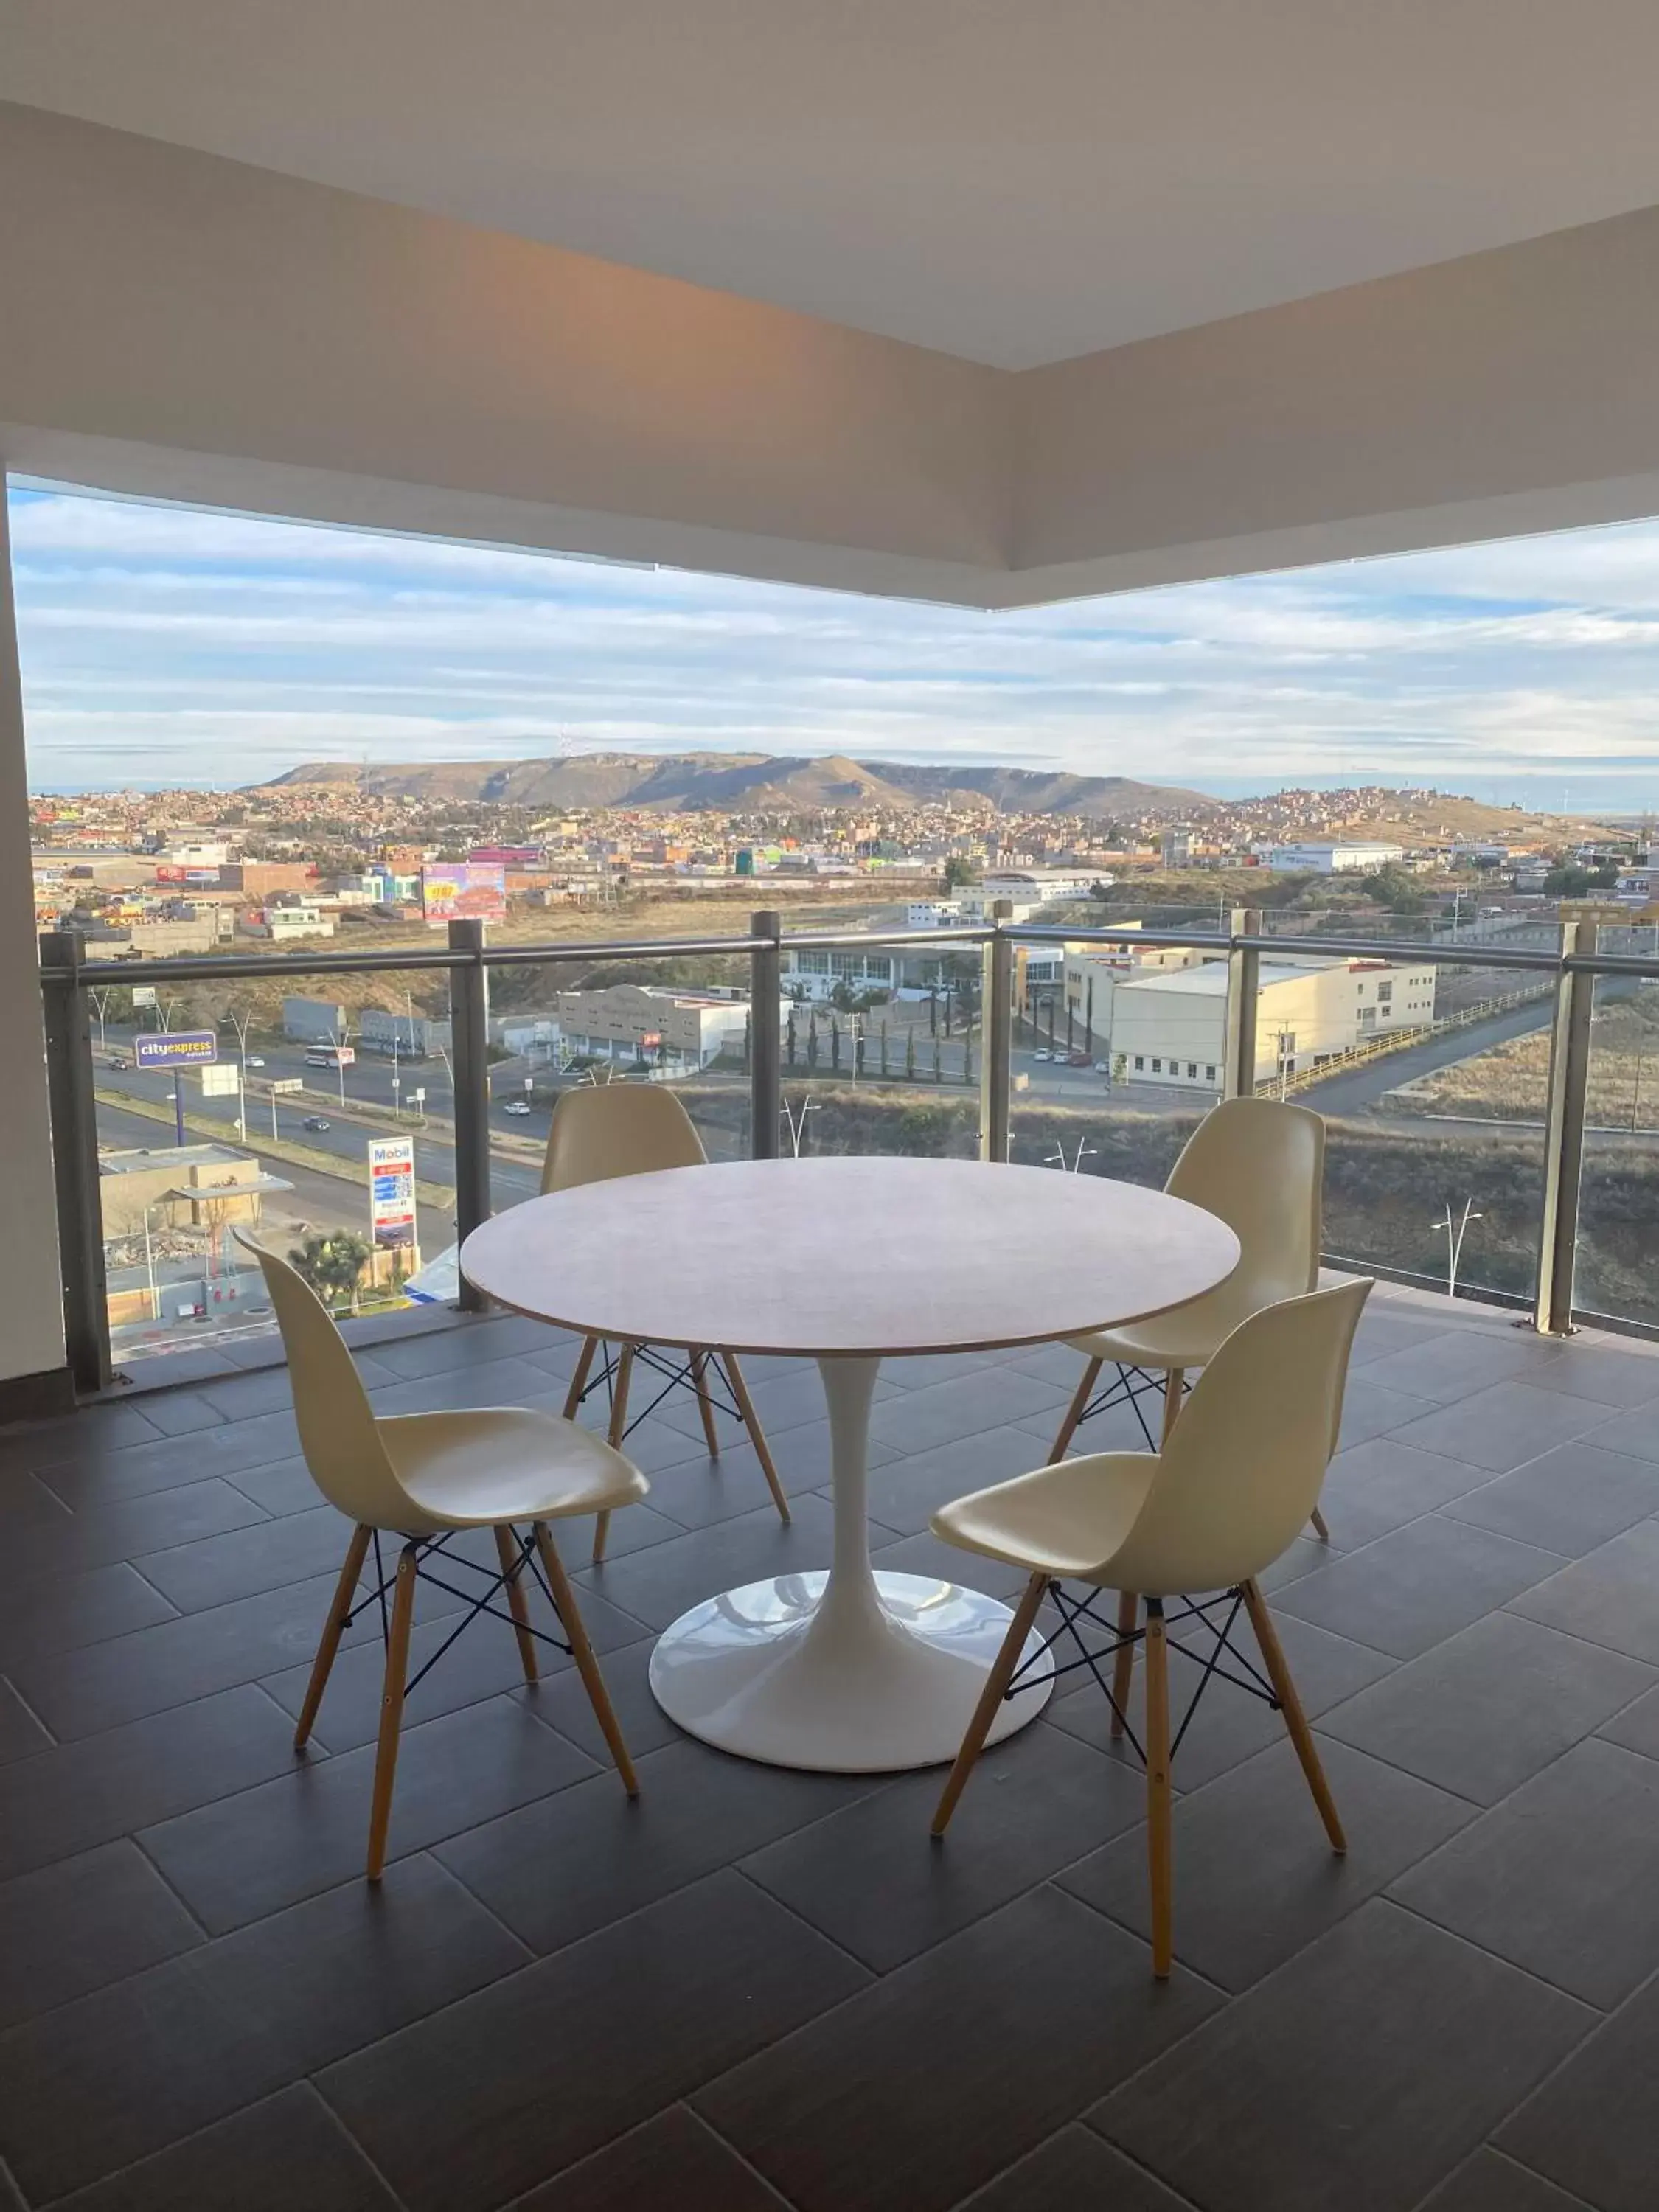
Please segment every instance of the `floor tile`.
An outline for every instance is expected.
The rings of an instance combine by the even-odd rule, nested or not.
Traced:
[[[368,1746],[314,1765],[297,1761],[290,1773],[140,1832],[139,1843],[210,1934],[221,1934],[362,1875],[366,1849],[376,1747]],[[594,1771],[594,1763],[507,1697],[405,1729],[399,1751],[388,1846],[392,1857],[403,1856],[581,1781]],[[614,1773],[601,1778],[617,1798],[627,1802]]]
[[[1261,1698],[1212,1675],[1189,1726],[1186,1720],[1202,1677],[1200,1664],[1181,1656],[1171,1658],[1172,1727],[1184,1731],[1172,1769],[1176,1788],[1182,1792],[1195,1790],[1286,1737],[1283,1717]],[[1277,1612],[1276,1626],[1305,1712],[1313,1717],[1391,1670],[1394,1662],[1383,1655]],[[1138,1755],[1124,1739],[1109,1736],[1110,1709],[1106,1698],[1086,1671],[1068,1679],[1071,1686],[1048,1708],[1051,1722],[1141,1772]],[[1128,1718],[1139,1738],[1143,1736],[1144,1680],[1139,1663],[1133,1674]],[[1182,1645],[1202,1659],[1211,1647],[1189,1624],[1180,1632]],[[1254,1664],[1261,1664],[1247,1626],[1235,1630]]]
[[[1356,1369],[1402,1350],[1426,1345],[1443,1334],[1439,1322],[1389,1310],[1375,1291],[1363,1314],[1355,1339],[1350,1364]]]
[[[1024,1426],[994,1427],[932,1449],[913,1453],[872,1471],[869,1480],[869,1512],[897,1534],[918,1534],[927,1529],[933,1514],[943,1505],[977,1490],[1029,1471],[1044,1462],[1047,1449]]]
[[[481,1826],[438,1849],[441,1859],[533,1950],[549,1954],[679,1889],[881,1787],[882,1777],[809,1774],[729,1757],[684,1739],[639,1759],[640,1796],[629,1800],[611,1771]]]
[[[0,1766],[50,1747],[53,1739],[29,1711],[9,1683],[0,1679]]]
[[[205,1391],[175,1389],[153,1393],[143,1407],[144,1417],[160,1433],[170,1436],[183,1436],[218,1425],[226,1418]],[[257,1410],[250,1406],[247,1412]]]
[[[929,1828],[945,1771],[931,1768],[893,1781],[879,1790],[743,1861],[743,1870],[877,1972],[886,1972],[995,1910],[1145,1816],[1145,1778],[1040,1721],[982,1756],[945,1838],[932,1839]]]
[[[34,1468],[61,1454],[66,1444],[88,1451],[111,1452],[132,1445],[156,1442],[162,1433],[136,1403],[107,1401],[81,1408],[70,1418],[0,1427],[0,1468]]]
[[[88,2189],[60,2200],[55,2212],[184,2212],[184,2208],[235,2208],[235,2212],[396,2212],[395,2201],[326,2107],[309,2087],[297,2084]]]
[[[989,2185],[962,2202],[957,2212],[1188,2212],[1185,2203],[1086,2127],[1075,2124],[1066,2126]]]
[[[1606,1451],[1589,1442],[1577,1441],[1560,1447],[1453,1500],[1443,1508],[1449,1516],[1567,1557],[1580,1557],[1659,1510],[1659,1464]]]
[[[60,1739],[90,1735],[310,1659],[337,1580],[337,1571],[161,1624],[76,1651],[28,1660],[8,1669],[17,1687],[42,1720]],[[360,1642],[371,1631],[367,1618],[347,1634]]]
[[[1090,2122],[1209,2212],[1412,2212],[1594,2024],[1589,2009],[1382,1900],[1375,1899],[1092,2111]]]
[[[577,1580],[653,1629],[665,1629],[689,1608],[729,1589],[774,1576],[828,1567],[832,1554],[833,1515],[829,1502],[810,1492],[793,1501],[791,1523],[783,1525],[770,1506],[583,1571]]]
[[[264,1692],[247,1685],[40,1754],[9,1769],[0,1795],[0,1878],[39,1867],[283,1772],[294,1763],[291,1722]]]
[[[520,1405],[545,1395],[549,1381],[545,1372],[517,1358],[498,1358],[478,1364],[468,1364],[434,1374],[422,1363],[418,1374],[370,1391],[370,1404],[377,1419],[411,1413],[458,1408]]]
[[[861,1988],[863,1972],[740,1876],[726,1871],[644,1910],[323,2073],[318,2085],[411,2212],[483,2212],[532,2187]]]
[[[134,1563],[138,1571],[181,1613],[202,1611],[333,1571],[337,1574],[352,1534],[350,1523],[331,1506],[323,1505],[309,1512],[270,1520],[163,1551],[140,1553]]]
[[[1582,2212],[1582,2200],[1570,2197],[1501,2154],[1488,2148],[1478,2152],[1473,2160],[1425,2201],[1420,2212]]]
[[[0,1883],[0,2027],[8,2027],[160,1962],[205,1940],[191,1916],[133,1842],[121,1839]]]
[[[298,1434],[291,1413],[276,1412],[211,1429],[184,1439],[167,1437],[106,1450],[76,1436],[77,1452],[42,1464],[37,1470],[42,1480],[76,1511],[106,1499],[145,1496],[298,1455]]]
[[[1561,1346],[1519,1328],[1505,1334],[1480,1335],[1468,1330],[1449,1330],[1365,1364],[1366,1379],[1439,1404],[1466,1399],[1507,1378],[1539,1373],[1561,1362]]]
[[[1351,1375],[1346,1387],[1339,1449],[1346,1450],[1419,1419],[1433,1409],[1433,1401],[1371,1381],[1367,1370]]]
[[[1619,1346],[1605,1339],[1592,1344],[1582,1337],[1565,1341],[1558,1358],[1541,1365],[1528,1377],[1537,1388],[1555,1389],[1615,1407],[1632,1409],[1659,1402],[1659,1348],[1635,1340]]]
[[[1508,1381],[1495,1385],[1393,1429],[1399,1441],[1502,1474],[1574,1437],[1597,1429],[1608,1419],[1609,1408],[1556,1391],[1544,1391],[1521,1382]],[[1595,1441],[1610,1449],[1618,1448],[1599,1434]]]
[[[661,1710],[649,1685],[649,1665],[656,1638],[645,1631],[642,1640],[602,1653],[602,1669],[608,1694],[631,1756],[635,1759],[669,1743],[683,1741],[682,1732]],[[603,1766],[610,1764],[611,1755],[579,1675],[567,1665],[556,1673],[545,1674],[533,1690],[515,1686],[513,1692],[537,1717],[553,1728]]]
[[[1601,2212],[1653,2212],[1655,2173],[1659,2172],[1659,2102],[1653,2087],[1659,2073],[1659,1979],[1651,1980],[1576,2051],[1565,2065],[1501,2128],[1495,2140],[1500,2148]]]
[[[1650,1688],[1615,1716],[1604,1721],[1597,1731],[1599,1735],[1659,1762],[1659,1687]]]
[[[392,1867],[380,1887],[356,1882],[14,2029],[0,2040],[0,2148],[29,2197],[41,2202],[103,2178],[428,2013],[511,1972],[525,1955],[511,1937],[434,1862],[418,1857]]]
[[[650,1510],[684,1528],[702,1528],[763,1509],[774,1510],[770,1491],[752,1445],[738,1441],[726,1445],[717,1460],[710,1460],[696,1443],[691,1457],[651,1473]],[[781,1484],[789,1497],[823,1486],[830,1480],[830,1447],[827,1419],[776,1433],[769,1443]],[[871,1465],[884,1463],[894,1455],[884,1450],[872,1453]]]
[[[176,1619],[175,1608],[129,1564],[119,1562],[81,1573],[50,1577],[0,1593],[0,1665],[19,1676],[36,1660],[57,1653],[72,1651]]]
[[[1510,1601],[1510,1610],[1655,1665],[1659,1665],[1659,1524],[1650,1521],[1639,1524]]]
[[[1319,1753],[1348,1839],[1346,1856],[1334,1854],[1291,1746],[1285,1741],[1178,1802],[1174,1818],[1175,1952],[1184,1964],[1229,1991],[1242,1992],[1321,1935],[1475,1816],[1470,1806],[1401,1772],[1321,1737]],[[1121,1838],[1060,1876],[1060,1886],[1151,1940],[1151,1921],[1146,1836],[1143,1831]]]
[[[801,2212],[943,2212],[1038,2144],[1089,2102],[1188,2032],[1220,2001],[1199,1981],[1180,1972],[1168,1985],[1154,1984],[1145,1945],[1057,1889],[1044,1886],[890,1975],[824,2019],[714,2082],[690,2101]]]
[[[758,1419],[768,1435],[827,1420],[823,1379],[814,1365],[788,1375],[750,1379],[745,1364],[744,1371]],[[695,1391],[688,1388],[675,1388],[659,1403],[653,1417],[699,1438],[703,1435],[701,1413]],[[709,1386],[715,1402],[716,1431],[723,1453],[745,1441],[745,1430],[720,1403],[728,1395],[723,1376]],[[664,1378],[659,1377],[649,1389],[642,1376],[636,1382],[642,1405],[656,1395]],[[898,1383],[884,1376],[877,1379],[877,1400],[897,1395]]]
[[[369,1356],[376,1365],[403,1379],[416,1379],[491,1365],[507,1358],[556,1353],[575,1340],[546,1323],[516,1316],[501,1316],[434,1331],[409,1341],[386,1341],[375,1346]]]
[[[1414,1911],[1593,2005],[1610,2010],[1659,1966],[1659,1886],[1654,1880],[1659,1822],[1659,1764],[1611,1743],[1594,1739],[1580,1743],[1393,1886],[1392,1895]]]
[[[656,2206],[671,2212],[789,2212],[780,2197],[684,2105],[677,2105],[550,2182],[514,2200],[512,2212],[645,2212]]]
[[[225,1480],[267,1514],[277,1517],[298,1511],[310,1510],[325,1503],[302,1456],[293,1456],[247,1469],[239,1469]]]
[[[1645,1407],[1638,1410],[1625,1412],[1608,1420],[1594,1431],[1594,1442],[1601,1449],[1651,1461],[1659,1461],[1659,1426]]]
[[[1304,1619],[1403,1660],[1416,1656],[1492,1609],[1547,1577],[1559,1564],[1557,1556],[1434,1513],[1420,1518],[1279,1591],[1273,1601],[1278,1610]]]
[[[0,1567],[0,1587],[10,1589],[194,1542],[264,1522],[264,1511],[240,1491],[221,1479],[210,1478],[151,1495],[92,1504],[72,1515],[66,1510],[49,1525],[9,1530]]]
[[[1334,1543],[1341,1550],[1352,1550],[1492,1480],[1489,1473],[1462,1462],[1417,1449],[1391,1437],[1376,1438],[1337,1455],[1327,1473],[1321,1504]]]
[[[871,1413],[871,1433],[878,1441],[902,1452],[924,1452],[1019,1419],[1053,1412],[1057,1424],[1067,1392],[1006,1367],[985,1366],[961,1377],[904,1391],[875,1403]]]
[[[1642,1693],[1652,1680],[1652,1670],[1631,1659],[1501,1611],[1481,1620],[1323,1715],[1320,1729],[1479,1805],[1493,1805]]]

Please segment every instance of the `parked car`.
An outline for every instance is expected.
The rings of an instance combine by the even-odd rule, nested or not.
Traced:
[[[1056,1056],[1048,1049],[1039,1048],[1034,1052],[1032,1056],[1035,1061],[1048,1063]]]
[[[1091,1064],[1090,1054],[1079,1049],[1070,1052],[1066,1057],[1066,1064],[1075,1068],[1089,1068]]]
[[[531,1107],[526,1101],[514,1099],[505,1103],[503,1111],[507,1115],[520,1117],[528,1116],[532,1110]]]
[[[325,1117],[313,1115],[306,1117],[302,1123],[302,1127],[306,1131],[320,1132],[327,1131],[331,1126],[331,1121]]]
[[[266,1063],[264,1058],[257,1055],[251,1055],[246,1058],[246,1066],[250,1068],[262,1070],[266,1066]]]

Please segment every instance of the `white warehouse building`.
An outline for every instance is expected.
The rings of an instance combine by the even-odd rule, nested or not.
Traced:
[[[1436,969],[1357,959],[1349,961],[1262,963],[1258,975],[1256,1079],[1301,1074],[1373,1037],[1427,1026],[1434,1019]],[[1217,960],[1172,973],[1146,974],[1117,981],[1111,995],[1110,1053],[1114,1073],[1131,1083],[1171,1085],[1213,1093],[1224,1080],[1228,982],[1227,963]]]
[[[1277,872],[1310,872],[1317,873],[1357,872],[1370,873],[1383,866],[1401,864],[1405,858],[1404,848],[1398,844],[1380,842],[1308,842],[1272,847],[1264,855],[1267,866]]]

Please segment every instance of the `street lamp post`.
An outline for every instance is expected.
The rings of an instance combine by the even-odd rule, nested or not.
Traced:
[[[1046,1164],[1056,1165],[1063,1171],[1075,1174],[1079,1172],[1082,1158],[1096,1156],[1097,1148],[1088,1145],[1085,1140],[1079,1139],[1075,1157],[1068,1163],[1063,1141],[1057,1142],[1054,1153],[1051,1155]]]
[[[1432,1228],[1445,1231],[1448,1241],[1448,1297],[1455,1299],[1457,1275],[1464,1239],[1470,1222],[1484,1218],[1483,1214],[1474,1212],[1472,1198],[1467,1198],[1460,1218],[1455,1217],[1450,1201],[1447,1200],[1443,1217],[1431,1224]]]
[[[798,1108],[793,1106],[787,1097],[782,1102],[781,1109],[789,1131],[793,1157],[799,1158],[806,1127],[806,1117],[811,1112],[820,1110],[819,1103],[804,1097]]]

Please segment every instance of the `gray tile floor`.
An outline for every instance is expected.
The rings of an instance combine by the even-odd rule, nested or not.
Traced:
[[[828,1438],[816,1376],[805,1363],[753,1362],[751,1377],[796,1513],[786,1531],[738,1436],[710,1466],[690,1407],[663,1406],[635,1439],[653,1498],[617,1521],[609,1561],[580,1581],[643,1788],[629,1806],[567,1662],[527,1691],[507,1630],[477,1624],[410,1699],[386,1884],[359,1879],[381,1658],[372,1620],[347,1638],[310,1753],[295,1757],[290,1730],[345,1534],[301,1462],[284,1373],[266,1346],[197,1362],[190,1381],[0,1439],[0,2206],[563,2212],[1073,2211],[1201,2212],[1650,2212],[1659,2185],[1659,1348],[1607,1337],[1544,1344],[1496,1311],[1379,1288],[1361,1328],[1344,1443],[1326,1492],[1331,1546],[1301,1539],[1267,1579],[1352,1844],[1332,1859],[1276,1714],[1225,1683],[1209,1692],[1176,1759],[1176,1976],[1150,1979],[1141,1783],[1087,1677],[1067,1676],[1042,1719],[984,1762],[941,1849],[926,1836],[938,1775],[836,1778],[734,1762],[680,1736],[652,1703],[645,1672],[655,1630],[720,1587],[829,1556]],[[939,1501],[1042,1460],[1076,1364],[1053,1347],[995,1360],[892,1362],[876,1408],[872,1496],[877,1549],[913,1572],[959,1565],[927,1531]],[[552,1331],[499,1317],[374,1342],[362,1365],[382,1408],[526,1400],[557,1408],[573,1347]],[[453,1626],[441,1593],[425,1594],[417,1657]],[[1083,1431],[1086,1449],[1131,1440],[1110,1416]]]

